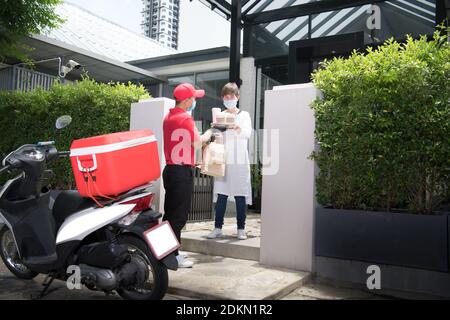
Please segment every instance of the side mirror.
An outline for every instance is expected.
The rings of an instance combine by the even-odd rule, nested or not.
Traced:
[[[72,120],[71,116],[67,115],[64,115],[57,118],[55,125],[56,129],[62,129],[68,126],[72,121]]]

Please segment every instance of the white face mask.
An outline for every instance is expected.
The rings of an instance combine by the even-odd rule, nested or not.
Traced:
[[[227,109],[231,109],[236,108],[238,100],[224,100],[223,103],[224,105]]]

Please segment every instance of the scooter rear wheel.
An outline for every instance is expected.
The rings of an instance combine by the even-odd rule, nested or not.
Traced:
[[[125,289],[118,289],[117,292],[123,298],[129,300],[161,300],[167,292],[168,284],[168,274],[167,267],[155,258],[145,242],[141,239],[135,236],[129,235],[122,235],[118,237],[119,243],[128,245],[129,251],[132,255],[138,255],[140,259],[144,259],[149,268],[149,278],[152,277],[152,279],[147,279],[146,283],[141,288]]]
[[[0,230],[0,255],[4,263],[9,270],[18,278],[27,280],[32,279],[38,275],[38,273],[32,271],[25,266],[20,259],[13,235],[9,228],[5,227]]]

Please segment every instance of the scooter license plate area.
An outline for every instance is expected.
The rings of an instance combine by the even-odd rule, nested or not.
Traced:
[[[144,237],[150,249],[155,257],[160,260],[176,250],[180,247],[180,245],[168,221],[164,221],[164,222],[155,226],[144,232]]]

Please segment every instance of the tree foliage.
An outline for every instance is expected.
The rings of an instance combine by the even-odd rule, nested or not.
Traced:
[[[27,54],[33,49],[20,42],[22,38],[31,34],[36,34],[40,33],[47,28],[54,28],[63,21],[54,11],[55,7],[63,1],[59,0],[0,0],[0,62],[8,58],[15,58],[24,61],[28,61]]]

